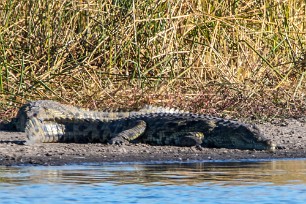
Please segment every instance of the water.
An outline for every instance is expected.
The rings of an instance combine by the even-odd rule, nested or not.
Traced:
[[[184,203],[261,203],[306,203],[306,160],[273,160],[271,161],[247,161],[225,162],[202,162],[180,163],[131,163],[60,166],[56,167],[34,166],[0,167],[0,203],[108,203],[173,203],[177,204]]]

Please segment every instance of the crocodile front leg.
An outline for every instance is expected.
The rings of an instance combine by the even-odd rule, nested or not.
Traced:
[[[120,145],[131,141],[136,139],[142,135],[143,134],[144,134],[146,127],[146,122],[142,120],[139,120],[134,123],[136,124],[132,124],[130,128],[117,133],[112,136],[108,143],[111,144],[115,144]]]

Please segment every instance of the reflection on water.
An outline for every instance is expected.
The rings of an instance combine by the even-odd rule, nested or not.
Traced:
[[[305,203],[306,197],[306,160],[275,160],[271,161],[216,162],[174,163],[160,163],[140,164],[132,163],[64,166],[56,167],[30,166],[0,167],[0,194],[2,203],[99,203],[103,202],[112,203],[187,203],[245,203],[246,200],[252,203]]]
[[[225,162],[169,163],[133,164],[129,163],[117,164],[95,165],[84,165],[52,167],[32,166],[0,167],[0,183],[14,184],[19,185],[30,183],[64,183],[91,184],[104,182],[118,185],[129,184],[156,185],[194,185],[205,182],[208,183],[216,183],[224,185],[245,185],[262,182],[268,183],[272,185],[295,184],[306,184],[306,160],[276,160],[272,161],[263,161]]]

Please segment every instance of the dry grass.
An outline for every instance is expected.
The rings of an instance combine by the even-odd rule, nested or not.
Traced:
[[[166,0],[126,1],[122,0],[104,1],[99,0],[75,1],[62,0],[48,1],[2,0],[0,4],[0,71],[1,116],[12,117],[19,105],[29,100],[50,99],[94,109],[107,108],[138,107],[145,103],[150,104],[177,107],[197,112],[238,117],[244,116],[263,117],[295,116],[305,114],[306,110],[306,54],[305,50],[306,40],[306,8],[305,1],[282,0],[276,1],[240,1]]]

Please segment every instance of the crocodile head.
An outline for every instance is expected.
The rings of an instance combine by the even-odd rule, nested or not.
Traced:
[[[236,129],[237,133],[237,137],[240,138],[241,143],[248,149],[263,150],[267,150],[274,151],[276,147],[276,146],[272,141],[272,140],[266,138],[263,133],[259,130],[257,126],[253,125],[241,125]]]
[[[260,150],[267,150],[274,151],[276,147],[274,143],[269,139],[265,138],[258,128],[254,125],[243,124],[239,123],[233,123],[229,125],[219,125],[213,130],[211,135],[206,142],[207,145],[222,148],[241,149]]]

